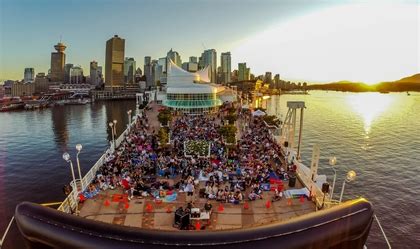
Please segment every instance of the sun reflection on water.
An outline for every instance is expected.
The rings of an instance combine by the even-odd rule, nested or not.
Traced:
[[[390,94],[372,93],[360,93],[347,96],[347,101],[348,103],[356,113],[362,117],[364,124],[365,139],[369,139],[369,135],[373,121],[378,118],[381,114],[387,110],[395,100],[395,95]]]

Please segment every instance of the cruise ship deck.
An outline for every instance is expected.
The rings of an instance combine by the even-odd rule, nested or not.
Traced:
[[[117,189],[102,191],[94,197],[86,200],[79,204],[79,216],[85,218],[108,223],[133,227],[164,230],[178,230],[179,228],[174,226],[174,215],[176,210],[180,207],[185,208],[188,203],[186,193],[177,191],[177,196],[176,200],[169,202],[157,201],[152,196],[142,197],[138,197],[128,200],[128,194],[120,187],[115,188]],[[284,221],[309,213],[316,211],[315,203],[305,198],[288,198],[284,197],[273,202],[271,201],[274,196],[274,191],[264,191],[261,199],[250,201],[246,198],[251,190],[247,189],[244,192],[245,199],[238,204],[227,203],[214,200],[210,201],[213,207],[210,217],[205,217],[205,219],[191,219],[191,226],[193,229],[208,230],[215,230],[238,229],[263,225],[270,223]],[[151,104],[147,114],[149,122],[149,131],[159,130],[158,111],[161,107],[157,104]],[[205,188],[205,182],[200,181],[199,186],[196,186],[192,200],[194,207],[203,211],[207,198],[200,197],[199,190]],[[167,179],[163,177],[156,177],[156,181],[165,181],[172,186],[180,180],[180,175],[171,179]],[[296,185],[292,188],[288,186],[288,181],[284,181],[284,190],[293,189],[300,189],[304,187],[298,179]],[[238,128],[242,125],[243,120],[239,119],[237,123]],[[284,161],[282,159],[282,167],[286,167]],[[239,137],[242,129],[238,129]]]

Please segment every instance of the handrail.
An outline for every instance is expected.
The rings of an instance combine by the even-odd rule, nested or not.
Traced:
[[[6,235],[7,235],[12,223],[14,220],[14,216],[13,216],[10,221],[0,241],[0,248],[1,248],[3,244],[6,237]]]
[[[60,205],[57,210],[68,213],[72,213],[77,209],[78,203],[78,197],[79,191],[78,191],[76,186]],[[97,171],[98,171],[99,167],[103,165],[106,159],[107,149],[91,168],[81,180],[85,189],[83,189],[79,192],[82,192],[87,188],[94,178]],[[114,149],[112,142],[109,151],[114,152],[124,140],[127,134],[129,134],[130,129],[136,125],[137,119],[134,119],[128,127],[121,134],[115,141],[116,146]]]
[[[388,239],[380,223],[378,218],[377,218],[376,214],[374,214],[375,220],[376,220],[383,235],[387,244],[389,249],[391,249],[392,248]]]

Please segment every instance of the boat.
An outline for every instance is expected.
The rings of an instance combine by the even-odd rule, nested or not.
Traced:
[[[407,96],[410,96],[411,95],[407,90]]]
[[[283,181],[276,178],[270,178],[266,191],[260,199],[235,203],[219,203],[217,209],[204,212],[190,210],[188,214],[181,208],[187,201],[166,200],[170,196],[189,196],[170,188],[157,190],[157,196],[146,195],[141,198],[131,200],[121,187],[100,190],[95,196],[86,197],[87,186],[93,182],[100,167],[115,157],[117,151],[123,151],[129,141],[124,138],[133,130],[144,122],[141,117],[145,114],[156,120],[161,106],[156,103],[151,103],[148,108],[138,115],[122,134],[100,158],[78,184],[74,184],[67,197],[56,210],[33,203],[23,202],[16,207],[15,216],[16,223],[27,246],[31,248],[154,248],[253,248],[297,248],[342,248],[347,249],[364,248],[374,219],[373,205],[363,197],[344,202],[333,200],[325,188],[328,184],[318,176],[316,185],[310,178],[317,174],[298,160],[300,144],[297,151],[292,147],[293,141],[278,142],[281,164],[296,169],[289,174],[288,185],[283,185]],[[282,125],[282,136],[287,132],[295,132],[296,124],[294,114],[299,113],[291,109],[305,109],[305,104],[301,101],[291,101],[287,103],[289,111]],[[146,181],[162,182],[165,178],[154,175],[144,175]],[[275,200],[274,190],[281,188],[285,196]],[[198,186],[202,186],[203,176],[201,172],[197,179]],[[203,202],[201,193],[196,202],[199,206]],[[236,179],[237,184],[240,179],[227,177],[228,184]],[[159,124],[151,124],[150,129],[157,128]],[[272,136],[273,142],[278,141]],[[301,134],[299,130],[299,145]]]
[[[378,93],[385,94],[389,94],[391,92],[387,91],[381,91]]]
[[[5,103],[1,106],[0,111],[3,112],[17,110],[22,109],[24,107],[24,103],[22,102],[14,102],[10,103]]]
[[[26,101],[25,105],[24,106],[25,109],[28,110],[38,109],[47,107],[47,101],[41,99],[39,100],[32,100]]]

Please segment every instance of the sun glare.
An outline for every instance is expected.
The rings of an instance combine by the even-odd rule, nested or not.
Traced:
[[[391,94],[369,93],[360,93],[347,96],[347,102],[356,113],[361,116],[364,122],[364,131],[366,136],[368,136],[371,130],[372,123],[384,112],[386,111],[395,100],[396,96]]]
[[[261,74],[266,71],[279,72],[280,75],[292,80],[302,80],[324,82],[330,82],[342,80],[359,81],[372,84],[382,81],[396,80],[418,72],[418,40],[417,33],[418,25],[416,5],[410,4],[384,4],[379,2],[374,4],[347,4],[330,8],[281,23],[269,29],[242,42],[232,53],[235,54],[234,63],[247,61],[254,74]]]

